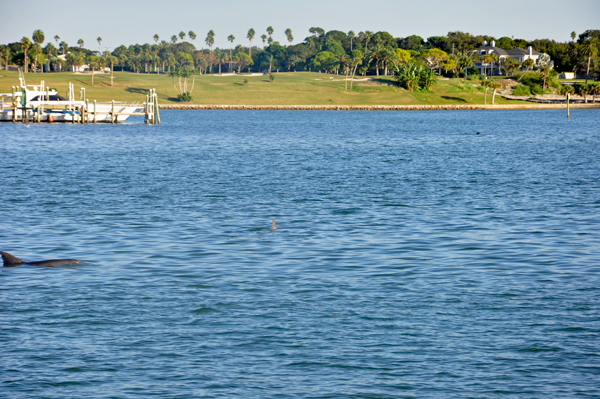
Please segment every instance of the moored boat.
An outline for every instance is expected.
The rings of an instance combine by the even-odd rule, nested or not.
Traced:
[[[9,121],[20,122],[29,121],[52,122],[81,122],[85,123],[96,122],[102,122],[123,123],[130,115],[137,115],[144,116],[144,104],[140,103],[113,102],[107,103],[90,102],[85,100],[85,89],[80,90],[80,99],[75,101],[75,90],[73,84],[69,84],[69,89],[67,93],[67,98],[61,97],[56,90],[48,88],[43,80],[40,85],[26,85],[24,78],[21,74],[19,86],[14,86],[11,93],[0,93],[0,121]]]

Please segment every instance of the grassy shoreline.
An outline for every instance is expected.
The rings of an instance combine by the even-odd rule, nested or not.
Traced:
[[[196,77],[192,95],[194,99],[193,104],[183,104],[177,101],[177,93],[169,76],[164,75],[124,72],[114,72],[114,86],[110,87],[110,75],[97,73],[94,77],[95,86],[91,86],[92,73],[26,73],[27,85],[39,84],[43,79],[47,86],[58,90],[60,95],[65,95],[69,82],[74,83],[77,92],[82,87],[86,89],[86,98],[102,102],[111,101],[143,102],[149,89],[156,89],[161,108],[192,109],[251,109],[265,109],[310,109],[314,107],[329,109],[342,107],[372,109],[381,106],[402,109],[421,106],[425,109],[441,106],[459,109],[475,109],[490,109],[508,105],[544,108],[538,105],[516,100],[508,100],[496,95],[496,106],[490,106],[491,90],[487,95],[488,107],[484,106],[484,94],[478,83],[469,80],[440,78],[431,92],[410,92],[399,87],[390,76],[368,76],[368,80],[355,81],[353,90],[345,90],[344,76],[305,72],[292,72],[274,73],[275,78],[272,83],[267,75],[253,76],[242,74],[230,76],[214,75],[201,75]],[[11,92],[11,86],[18,84],[18,72],[0,71],[0,92]],[[244,85],[244,79],[248,79],[248,84]]]

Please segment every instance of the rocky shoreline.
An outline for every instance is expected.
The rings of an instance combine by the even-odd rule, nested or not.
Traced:
[[[288,111],[292,110],[303,111],[411,111],[444,110],[522,110],[533,109],[566,109],[566,104],[514,104],[480,105],[473,104],[467,105],[393,105],[389,106],[383,105],[355,105],[351,106],[337,105],[232,105],[212,105],[190,104],[170,104],[166,105],[160,105],[160,109],[165,110],[247,110],[255,111],[266,110],[283,110]],[[600,108],[600,104],[571,104],[572,109]]]

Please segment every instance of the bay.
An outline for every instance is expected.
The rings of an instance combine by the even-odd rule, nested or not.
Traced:
[[[0,249],[26,260],[77,258],[85,265],[44,268],[25,266],[0,269],[0,393],[12,398],[71,398],[308,397],[312,398],[471,397],[599,397],[599,374],[600,168],[599,111],[574,109],[568,121],[563,110],[424,112],[164,111],[161,125],[96,125],[0,124]],[[270,231],[273,217],[279,229]]]

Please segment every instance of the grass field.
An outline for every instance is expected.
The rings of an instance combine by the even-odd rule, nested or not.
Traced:
[[[463,105],[484,103],[484,93],[476,82],[459,79],[449,79],[439,78],[437,84],[431,92],[410,92],[401,88],[389,77],[381,77],[369,76],[373,80],[356,82],[352,90],[344,90],[344,76],[305,72],[274,73],[275,78],[272,83],[267,76],[245,76],[244,74],[232,76],[206,75],[197,76],[192,94],[195,104],[216,105],[433,105],[450,104]],[[94,80],[95,86],[91,87],[91,74],[77,74],[69,72],[26,74],[27,85],[39,84],[41,80],[64,96],[69,82],[73,82],[78,93],[80,87],[86,88],[86,97],[91,100],[106,101],[145,101],[145,95],[149,89],[155,88],[161,104],[178,103],[172,79],[166,75],[123,72],[114,72],[114,86],[110,87],[110,74],[96,74]],[[11,86],[19,84],[17,72],[0,71],[0,92],[11,93]],[[497,95],[496,104],[522,104],[523,102],[506,100]],[[491,90],[488,94],[488,105],[491,101]],[[248,79],[248,85],[243,84],[244,78]]]

